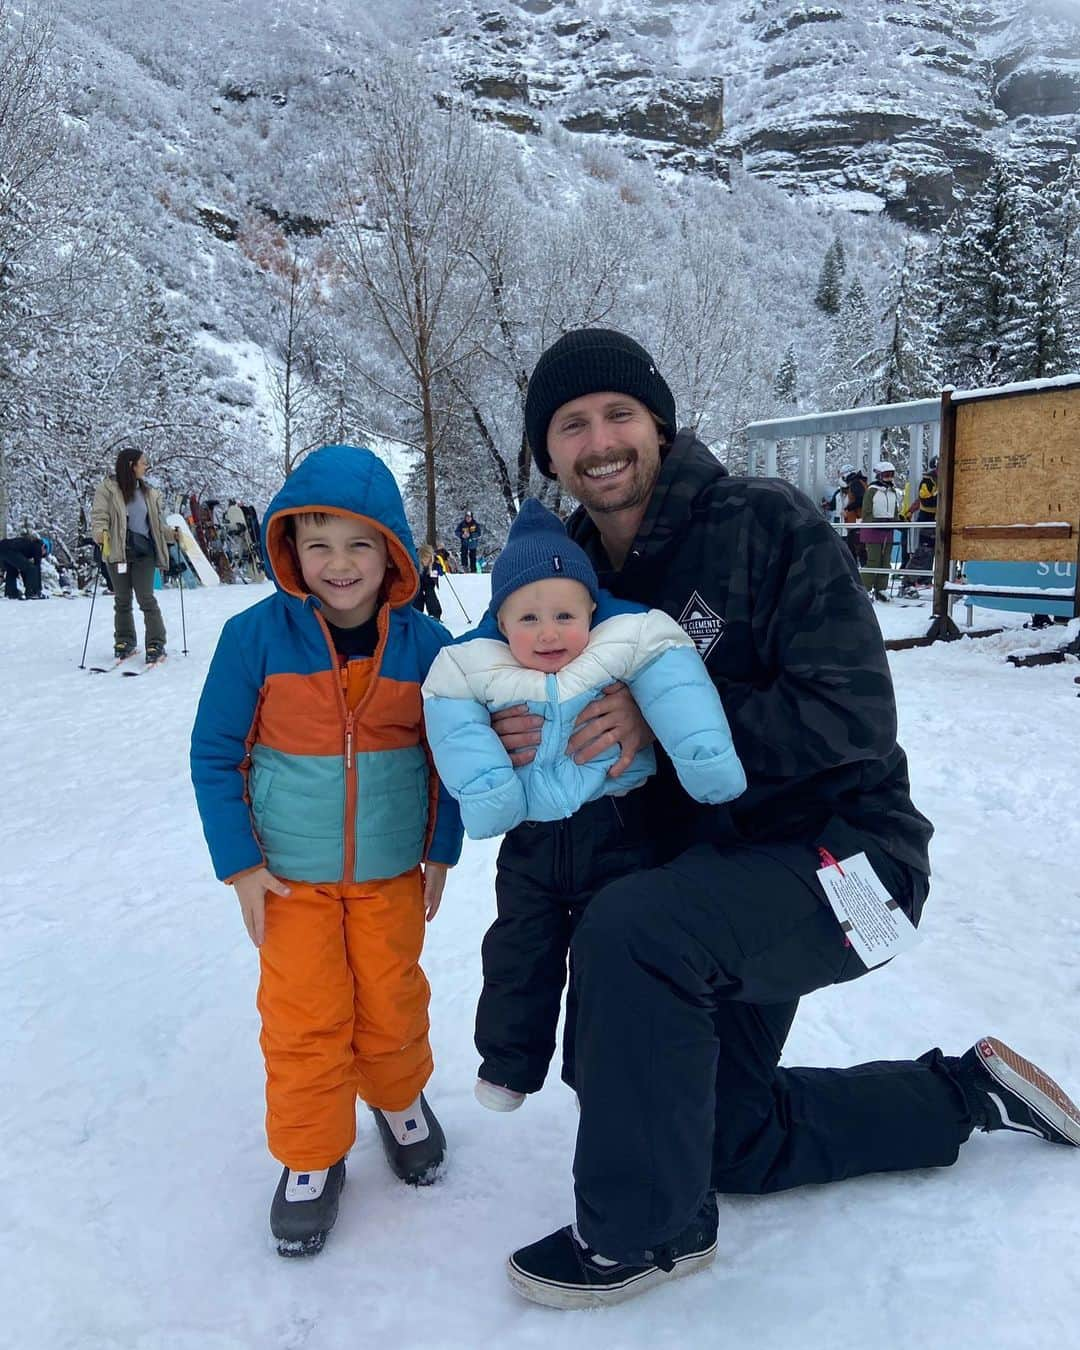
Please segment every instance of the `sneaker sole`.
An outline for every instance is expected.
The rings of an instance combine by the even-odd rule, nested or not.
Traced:
[[[477,1101],[485,1108],[496,1112],[507,1113],[519,1109],[525,1102],[525,1094],[512,1094],[509,1089],[502,1089],[493,1085],[483,1084],[479,1079],[474,1087],[474,1095]]]
[[[633,1276],[618,1284],[600,1287],[585,1287],[542,1280],[523,1271],[515,1265],[512,1257],[508,1259],[507,1269],[510,1282],[516,1292],[532,1302],[553,1308],[570,1310],[612,1306],[628,1300],[658,1285],[701,1272],[712,1264],[716,1256],[716,1242],[706,1250],[679,1258],[670,1272],[654,1267]]]
[[[996,1037],[984,1037],[977,1042],[977,1050],[980,1063],[989,1075],[1003,1086],[1020,1097],[1047,1126],[1061,1136],[1059,1142],[1080,1148],[1080,1110],[1056,1082],[1036,1065],[1022,1056]]]

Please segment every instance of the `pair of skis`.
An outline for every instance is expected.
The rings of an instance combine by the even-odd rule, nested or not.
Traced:
[[[123,657],[116,659],[112,664],[105,666],[92,666],[88,668],[88,673],[103,674],[111,674],[119,669],[123,677],[137,677],[151,672],[155,669],[165,664],[168,656],[162,656],[155,662],[145,665],[141,670],[125,668],[135,657],[141,654],[138,648]]]

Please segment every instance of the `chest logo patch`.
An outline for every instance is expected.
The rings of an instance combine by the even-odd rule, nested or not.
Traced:
[[[694,643],[701,658],[706,659],[726,628],[726,620],[712,609],[695,589],[678,620],[679,624]]]

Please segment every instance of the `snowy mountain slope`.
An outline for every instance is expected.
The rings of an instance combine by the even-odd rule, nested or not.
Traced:
[[[519,1301],[503,1275],[505,1253],[570,1218],[574,1102],[556,1080],[514,1117],[493,1116],[473,1102],[472,1018],[479,985],[479,940],[491,916],[495,843],[468,844],[427,942],[437,1072],[431,1090],[450,1137],[450,1165],[440,1185],[413,1194],[391,1178],[363,1113],[338,1226],[325,1252],[313,1262],[283,1262],[272,1253],[265,1220],[277,1170],[264,1151],[255,993],[256,963],[229,892],[212,880],[187,779],[187,740],[198,692],[221,623],[264,589],[227,587],[185,596],[190,657],[181,656],[176,592],[162,596],[172,652],[168,665],[145,680],[78,672],[88,600],[0,605],[0,733],[8,776],[0,807],[4,863],[0,902],[0,1127],[6,1171],[0,1194],[0,1346],[39,1350],[449,1350],[559,1344],[567,1350],[664,1350],[689,1344],[779,1350],[946,1350],[1038,1350],[1069,1345],[1080,1309],[1075,1195],[1080,1156],[1018,1136],[975,1137],[953,1169],[722,1202],[719,1258],[710,1272],[606,1313],[556,1314]],[[787,1063],[838,1063],[963,1047],[993,1029],[1040,1058],[1068,1089],[1080,1090],[1077,861],[1080,823],[1071,810],[1080,737],[1073,665],[1017,671],[1002,660],[1012,645],[1051,645],[1061,630],[897,653],[891,658],[916,801],[936,822],[934,886],[919,947],[861,982],[806,999],[787,1049]],[[109,651],[109,616],[98,601],[89,659]],[[485,578],[453,578],[473,614],[482,607]],[[890,609],[882,621],[906,625],[918,611]]]
[[[521,130],[537,130],[551,118],[570,131],[611,135],[630,153],[693,171],[723,177],[725,159],[740,157],[749,171],[790,189],[890,213],[919,227],[938,226],[951,207],[982,180],[993,154],[1008,151],[1036,181],[1048,180],[1080,145],[1080,11],[1071,0],[910,0],[902,5],[891,0],[680,0],[644,5],[628,0],[475,0],[444,15],[438,41],[464,87],[487,101],[494,116]]]
[[[251,269],[263,233],[278,228],[303,239],[322,227],[325,171],[339,111],[352,97],[366,61],[386,43],[399,43],[474,99],[479,110],[522,132],[568,128],[577,146],[598,136],[634,156],[693,173],[722,177],[739,157],[752,174],[840,205],[885,210],[906,222],[931,226],[984,175],[992,151],[1008,149],[1036,179],[1046,179],[1080,146],[1080,7],[1071,0],[829,0],[653,0],[473,0],[448,6],[438,0],[401,0],[393,6],[354,6],[340,1],[190,0],[159,15],[127,0],[58,0],[56,32],[66,83],[65,111],[101,154],[87,165],[101,192],[137,234],[140,257],[168,285],[192,297],[192,322],[211,323],[222,338],[266,339],[267,318]]]

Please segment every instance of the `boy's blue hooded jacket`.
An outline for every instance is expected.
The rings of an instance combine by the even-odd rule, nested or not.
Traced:
[[[606,775],[620,754],[617,747],[579,766],[565,750],[579,712],[615,680],[625,682],[675,768],[684,789],[698,801],[717,803],[733,799],[747,786],[720,699],[691,639],[668,614],[615,599],[602,590],[586,650],[556,674],[526,669],[516,662],[490,611],[476,629],[439,653],[423,686],[427,735],[440,777],[459,802],[466,831],[473,839],[499,835],[525,821],[551,821],[570,817],[585,803],[606,794],[622,795],[640,785],[656,768],[652,747],[642,750],[617,780]],[[535,760],[516,770],[489,721],[492,713],[519,703],[545,719]]]
[[[421,685],[438,651],[451,641],[445,629],[410,605],[419,583],[414,547],[398,488],[389,469],[370,450],[330,445],[310,454],[286,481],[266,512],[263,535],[267,575],[273,578],[278,592],[226,622],[208,673],[192,733],[191,770],[200,815],[217,877],[227,881],[263,865],[282,878],[315,883],[356,883],[402,875],[424,859],[453,865],[460,853],[462,833],[458,806],[439,784],[423,737]],[[382,602],[377,614],[378,643],[366,692],[353,712],[348,710],[337,655],[318,600],[305,590],[286,526],[288,516],[305,511],[362,517],[384,533],[390,557]]]

